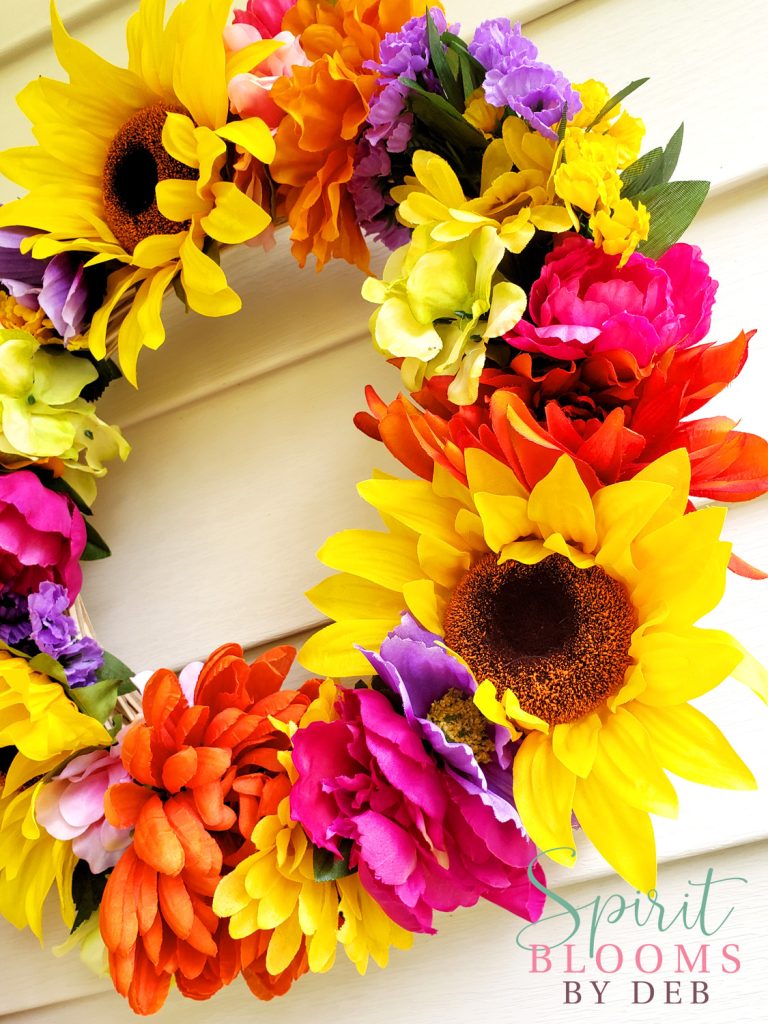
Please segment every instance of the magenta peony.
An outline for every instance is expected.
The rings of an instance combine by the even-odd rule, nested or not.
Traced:
[[[97,874],[115,866],[122,852],[131,844],[131,833],[129,829],[114,828],[105,818],[104,797],[110,786],[131,781],[122,763],[119,744],[107,750],[98,750],[83,754],[70,761],[57,777],[43,787],[36,803],[36,818],[49,834],[58,839],[72,841],[72,849],[77,857],[87,862],[91,871]]]
[[[485,898],[529,920],[537,919],[543,907],[543,895],[528,879],[527,868],[537,851],[514,821],[498,822],[492,809],[439,767],[424,747],[420,737],[384,695],[372,690],[345,690],[339,696],[337,721],[313,723],[295,734],[293,757],[298,776],[291,793],[291,815],[303,825],[313,843],[340,856],[349,851],[349,865],[358,870],[361,884],[395,922],[414,932],[433,932],[433,911],[452,911]]]
[[[682,243],[674,244],[657,262],[636,252],[621,269],[618,257],[609,255],[581,236],[570,234],[560,239],[546,259],[540,276],[531,288],[528,315],[504,338],[519,350],[541,353],[560,360],[578,359],[599,352],[622,350],[632,353],[642,369],[657,355],[672,347],[686,348],[702,340],[708,331],[717,287],[698,248]]]
[[[31,471],[18,471],[0,475],[0,589],[8,588],[20,595],[27,595],[37,590],[41,582],[48,581],[61,584],[66,588],[70,601],[74,601],[82,586],[82,572],[78,562],[87,541],[83,516],[66,497],[48,490]]]

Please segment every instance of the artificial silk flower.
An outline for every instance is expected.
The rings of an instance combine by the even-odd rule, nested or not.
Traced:
[[[497,272],[505,248],[493,227],[485,226],[454,242],[436,242],[425,224],[414,231],[411,241],[391,256],[387,263],[382,281],[370,277],[363,285],[363,297],[380,305],[371,318],[370,325],[374,343],[379,351],[389,356],[402,359],[401,372],[408,390],[418,390],[424,379],[436,374],[452,375],[451,399],[461,404],[471,403],[477,395],[477,383],[483,368],[488,340],[503,334],[514,326],[525,311],[526,297],[520,286],[501,279]]]
[[[266,998],[284,990],[307,969],[304,945],[274,979],[264,959],[271,928],[242,940],[233,938],[211,905],[220,878],[253,850],[250,837],[257,822],[262,791],[281,770],[278,754],[290,745],[282,726],[299,721],[316,695],[317,683],[305,683],[299,691],[279,690],[295,654],[287,647],[272,649],[250,665],[243,660],[241,648],[228,644],[212,654],[200,671],[190,704],[176,675],[166,669],[155,672],[143,691],[143,718],[134,722],[122,737],[121,762],[132,781],[111,786],[105,797],[106,820],[116,829],[133,829],[133,839],[110,875],[101,906],[101,932],[109,953],[110,972],[117,991],[126,997],[135,1013],[152,1014],[164,1004],[172,979],[185,997],[207,999],[242,972],[254,991]]]
[[[0,465],[13,470],[30,464],[48,468],[61,477],[90,505],[96,497],[96,480],[107,473],[106,462],[117,457],[124,461],[131,451],[118,427],[107,424],[96,414],[95,405],[79,397],[84,388],[98,378],[98,372],[90,361],[52,346],[41,346],[39,339],[26,331],[0,329]]]
[[[371,957],[381,968],[387,966],[390,947],[406,949],[412,945],[412,935],[394,922],[361,884],[358,873],[323,881],[316,880],[314,865],[316,853],[303,827],[291,813],[290,798],[297,776],[290,750],[277,755],[283,771],[267,782],[262,789],[252,840],[255,850],[219,882],[212,907],[219,916],[229,918],[229,933],[237,940],[268,930],[265,967],[270,976],[280,976],[305,949],[308,969],[316,974],[328,971],[335,964],[337,945],[341,945],[360,974],[365,974]],[[309,706],[296,727],[286,726],[286,734],[295,738],[313,722],[328,722],[339,718],[334,706],[339,695],[332,680],[321,685],[317,699]]]
[[[38,146],[5,151],[0,158],[2,173],[30,191],[0,209],[0,227],[20,225],[38,229],[21,247],[40,260],[64,252],[92,253],[90,262],[123,264],[109,275],[105,298],[94,314],[86,340],[96,358],[105,358],[108,324],[123,297],[131,297],[131,306],[119,329],[118,348],[123,374],[135,384],[137,356],[142,347],[157,348],[165,341],[160,308],[165,290],[178,275],[190,308],[206,316],[222,316],[239,310],[241,303],[218,264],[205,250],[208,237],[219,243],[241,243],[257,235],[269,224],[269,215],[224,174],[229,142],[265,163],[274,156],[274,143],[268,128],[258,116],[228,123],[227,81],[258,63],[281,44],[259,42],[227,61],[222,34],[231,5],[225,0],[182,0],[163,27],[165,0],[144,0],[127,25],[128,69],[110,64],[67,34],[54,6],[52,12],[54,46],[69,83],[40,78],[27,85],[19,99],[41,141]]]
[[[423,5],[414,0],[300,0],[284,17],[283,29],[294,34],[312,65],[294,68],[292,77],[280,77],[269,96],[285,114],[277,132],[277,155],[269,170],[279,186],[278,195],[285,208],[291,231],[292,253],[302,267],[313,253],[320,268],[332,257],[340,257],[367,271],[370,255],[357,221],[355,205],[349,186],[354,171],[357,137],[368,116],[370,103],[379,85],[375,71],[368,64],[378,60],[380,43],[387,33],[399,30],[410,18],[423,13]]]
[[[360,494],[386,519],[387,532],[353,530],[331,537],[320,551],[321,561],[343,573],[320,584],[310,596],[335,621],[307,641],[299,657],[310,670],[347,676],[366,672],[366,660],[353,645],[378,650],[404,608],[468,666],[479,684],[474,700],[481,712],[522,742],[511,766],[515,805],[529,837],[556,860],[571,863],[573,813],[596,848],[619,874],[642,891],[653,887],[657,873],[651,813],[675,817],[678,799],[665,770],[697,782],[727,788],[754,788],[753,776],[713,723],[688,703],[736,672],[764,699],[768,699],[767,677],[728,633],[695,625],[722,597],[731,546],[719,539],[726,510],[712,506],[686,515],[691,465],[681,450],[657,460],[630,480],[588,492],[571,458],[563,456],[530,491],[522,486],[510,468],[478,448],[465,451],[467,487],[437,465],[431,482],[377,478],[359,485]]]

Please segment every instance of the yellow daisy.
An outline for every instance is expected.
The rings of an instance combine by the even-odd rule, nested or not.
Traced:
[[[470,667],[479,683],[475,703],[485,715],[523,739],[513,763],[514,798],[529,836],[556,861],[572,862],[572,814],[607,861],[633,885],[646,891],[655,884],[655,844],[649,813],[675,817],[678,798],[664,770],[694,781],[726,788],[754,788],[754,778],[713,723],[688,703],[736,672],[767,700],[766,676],[728,633],[694,625],[721,600],[731,546],[719,538],[726,510],[710,507],[685,515],[691,468],[683,450],[663,457],[632,479],[589,493],[567,456],[528,493],[509,468],[481,450],[466,451],[467,488],[437,466],[433,482],[376,478],[360,485],[360,493],[383,517],[389,532],[352,530],[333,536],[318,553],[324,564],[341,571],[309,592],[310,599],[335,622],[309,639],[299,657],[314,672],[346,676],[370,673],[367,661],[352,645],[376,649],[406,609]]]
[[[257,850],[220,881],[212,907],[221,918],[230,918],[229,929],[233,939],[243,939],[257,931],[273,929],[267,952],[266,967],[270,975],[280,975],[294,960],[305,942],[310,972],[323,973],[331,969],[335,961],[337,944],[341,943],[360,974],[365,974],[370,957],[382,968],[387,965],[390,946],[405,950],[412,945],[412,934],[393,922],[362,886],[355,874],[329,881],[315,881],[314,850],[302,826],[290,818],[290,795],[284,795],[275,814],[265,815],[258,823],[251,838]],[[337,688],[332,681],[325,681],[318,697],[307,710],[298,727],[305,727],[314,721],[331,721]],[[288,750],[279,756],[291,784],[298,777]],[[288,735],[293,734],[297,727],[292,723],[283,727]]]
[[[7,651],[0,651],[0,747],[15,748],[17,752],[9,767],[0,796],[0,914],[18,928],[29,927],[38,938],[42,937],[42,908],[52,887],[57,886],[63,921],[71,927],[75,913],[72,898],[72,876],[77,859],[71,849],[71,843],[55,839],[36,823],[35,806],[44,775],[81,749],[112,744],[110,734],[98,721],[80,712],[59,684],[31,668],[25,659],[11,656]]]
[[[257,235],[269,224],[269,215],[225,177],[229,145],[266,163],[274,157],[274,143],[268,127],[257,117],[228,122],[227,83],[233,76],[258,64],[281,44],[269,40],[251,45],[227,60],[222,36],[231,0],[182,0],[164,26],[165,0],[144,0],[127,25],[128,68],[111,64],[68,35],[52,3],[53,42],[58,59],[70,78],[67,84],[42,77],[27,85],[17,100],[31,122],[39,145],[10,150],[0,155],[0,171],[29,191],[27,195],[0,208],[0,226],[24,225],[41,230],[23,244],[38,259],[64,251],[92,252],[92,263],[114,261],[125,265],[110,274],[104,302],[94,317],[86,340],[96,358],[105,357],[108,321],[122,299],[132,301],[119,330],[118,347],[123,372],[135,384],[137,356],[143,345],[158,349],[165,337],[160,314],[163,294],[178,273],[190,308],[206,316],[223,316],[239,310],[241,303],[217,262],[205,250],[207,240],[239,244]]]

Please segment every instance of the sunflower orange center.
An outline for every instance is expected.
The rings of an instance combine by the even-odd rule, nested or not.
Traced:
[[[623,585],[596,566],[580,569],[563,555],[551,555],[533,566],[511,561],[498,565],[494,555],[487,555],[462,579],[451,597],[444,619],[444,634],[447,645],[464,659],[478,680],[491,679],[499,697],[508,689],[515,692],[523,709],[551,724],[569,723],[594,710],[619,689],[630,661],[629,648],[636,623],[633,608]]]
[[[116,238],[127,252],[132,253],[140,240],[155,234],[174,234],[189,226],[189,222],[174,222],[163,216],[157,206],[155,188],[158,182],[169,178],[191,180],[197,178],[199,171],[171,157],[161,142],[167,112],[187,113],[179,108],[159,103],[141,110],[122,125],[110,144],[104,168],[102,182],[105,219]]]

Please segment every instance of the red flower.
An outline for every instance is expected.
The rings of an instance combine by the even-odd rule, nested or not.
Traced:
[[[163,1005],[173,976],[183,995],[205,1000],[243,971],[252,990],[263,999],[286,991],[294,979],[308,970],[303,946],[288,969],[276,979],[266,973],[265,954],[271,932],[257,933],[242,942],[229,937],[227,922],[222,922],[212,910],[213,895],[222,875],[254,850],[249,838],[258,819],[273,810],[284,794],[285,773],[277,754],[289,746],[288,738],[270,721],[298,722],[317,692],[317,682],[305,683],[299,691],[279,690],[296,653],[289,647],[275,648],[248,666],[239,647],[230,644],[213,653],[202,670],[190,707],[174,672],[156,671],[146,688],[143,699],[144,721],[137,721],[124,737],[122,762],[134,781],[113,786],[105,797],[106,818],[117,827],[134,829],[133,840],[109,878],[101,908],[101,926],[115,986],[138,1014],[151,1014]]]

